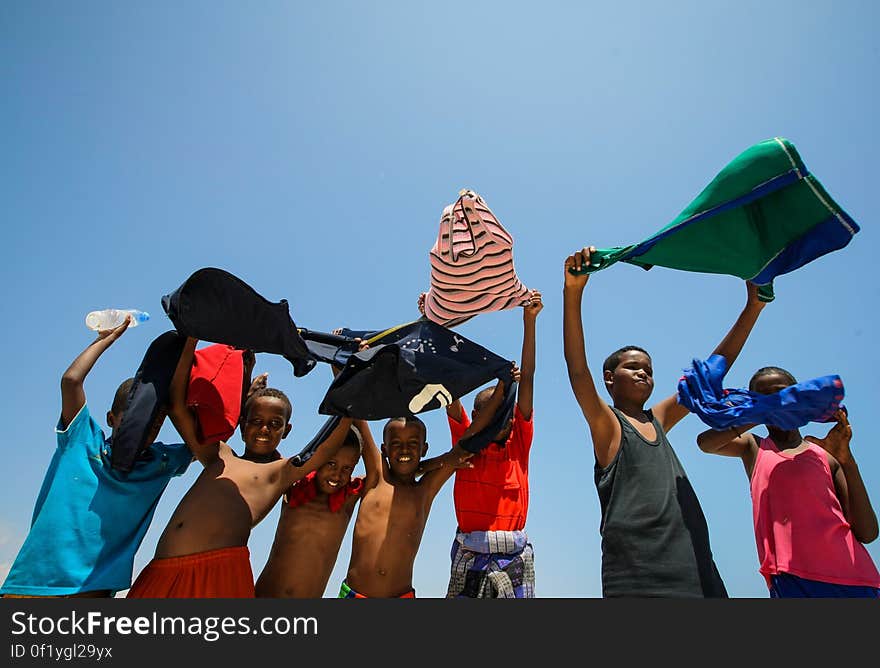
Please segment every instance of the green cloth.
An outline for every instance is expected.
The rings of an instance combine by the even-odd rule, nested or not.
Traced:
[[[727,274],[755,282],[764,301],[773,300],[772,280],[776,276],[791,271],[824,254],[845,246],[859,228],[807,169],[793,145],[783,138],[774,138],[752,146],[733,159],[680,214],[676,219],[647,239],[637,244],[597,250],[591,255],[591,264],[578,273],[592,273],[622,261],[649,269],[655,265],[695,272]]]

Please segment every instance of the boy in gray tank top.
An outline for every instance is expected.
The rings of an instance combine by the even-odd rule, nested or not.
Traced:
[[[601,508],[602,562],[603,597],[724,597],[728,596],[711,554],[707,524],[694,490],[665,434],[689,412],[677,400],[676,392],[646,410],[645,406],[654,388],[651,358],[644,349],[630,345],[613,352],[603,364],[603,379],[614,406],[610,406],[600,397],[587,365],[581,316],[582,297],[589,275],[575,275],[568,270],[579,270],[588,263],[595,247],[586,247],[565,259],[564,308],[563,320],[565,357],[572,389],[589,426],[595,457],[594,475]],[[747,282],[747,302],[736,322],[714,352],[734,363],[765,304],[758,300],[756,285]]]

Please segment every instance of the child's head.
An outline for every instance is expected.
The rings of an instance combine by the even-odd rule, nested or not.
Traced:
[[[795,377],[788,371],[779,367],[773,366],[766,366],[755,372],[749,382],[749,390],[761,394],[772,394],[797,383]]]
[[[129,396],[136,378],[131,377],[123,381],[117,389],[110,409],[106,415],[107,424],[111,427],[111,439],[113,438],[123,419]],[[146,437],[145,445],[149,445],[153,443],[157,437],[167,415],[167,406],[160,406],[157,411]]]
[[[391,471],[398,476],[416,475],[421,459],[427,453],[428,447],[426,440],[426,426],[419,418],[412,416],[389,419],[383,430],[382,454],[386,456]]]
[[[352,426],[346,435],[345,439],[331,459],[316,470],[315,483],[320,493],[330,495],[346,487],[350,482],[353,471],[359,460],[362,452],[362,438],[356,427]]]
[[[122,382],[117,389],[110,409],[106,415],[106,420],[108,425],[114,434],[121,423],[128,399],[128,397],[134,382],[135,378],[128,378]]]
[[[654,386],[652,362],[648,353],[641,347],[630,345],[617,350],[607,357],[603,365],[604,382],[609,393],[615,403],[619,401],[643,404],[650,397]]]
[[[273,388],[260,388],[247,399],[244,409],[244,416],[241,422],[241,437],[244,442],[246,452],[261,457],[268,456],[275,452],[282,439],[286,438],[291,429],[290,418],[292,414],[292,406],[287,396],[280,390]]]
[[[490,399],[495,391],[495,387],[490,387],[480,391],[475,397],[471,415],[472,421],[476,421],[482,410]],[[505,444],[511,432],[513,424],[512,416],[511,418],[492,439],[495,443]]]

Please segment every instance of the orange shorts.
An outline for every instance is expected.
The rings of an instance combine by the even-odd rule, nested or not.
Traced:
[[[254,580],[247,546],[223,548],[179,557],[153,559],[140,574],[127,594],[128,598],[255,598]]]

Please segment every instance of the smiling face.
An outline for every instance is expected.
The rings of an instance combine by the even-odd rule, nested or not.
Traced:
[[[629,350],[620,354],[618,363],[613,369],[604,371],[604,380],[609,393],[615,402],[621,401],[642,404],[647,401],[653,390],[654,384],[652,363],[648,354],[639,350]]]
[[[394,474],[401,477],[415,476],[421,459],[427,452],[427,447],[424,424],[419,421],[399,419],[392,419],[387,423],[383,432],[382,454],[387,458],[389,467]]]
[[[281,440],[287,436],[291,429],[291,425],[288,421],[288,406],[283,400],[277,397],[266,395],[253,398],[249,403],[247,415],[241,426],[241,435],[247,452],[260,457],[264,457],[276,451]]]
[[[317,469],[315,476],[315,483],[319,493],[330,495],[346,487],[350,482],[353,471],[360,458],[360,453],[359,449],[350,445],[342,445],[333,458]]]

